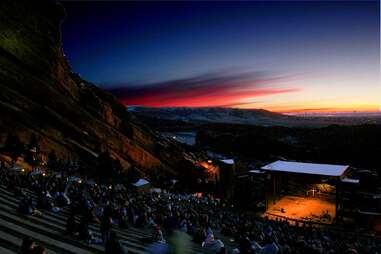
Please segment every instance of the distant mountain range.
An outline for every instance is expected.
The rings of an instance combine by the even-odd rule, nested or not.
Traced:
[[[152,120],[157,119],[169,121],[196,124],[215,123],[238,124],[270,126],[308,127],[321,127],[334,124],[341,125],[377,124],[381,124],[381,114],[374,113],[366,114],[355,113],[349,114],[329,114],[325,115],[311,114],[290,115],[277,113],[262,109],[244,109],[230,108],[212,107],[194,108],[190,107],[156,108],[135,106],[126,108],[129,112],[144,120],[150,119]]]

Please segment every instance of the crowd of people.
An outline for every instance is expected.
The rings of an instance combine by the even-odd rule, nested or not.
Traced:
[[[208,253],[264,253],[268,254],[311,253],[370,253],[374,254],[381,253],[381,243],[374,238],[356,235],[349,232],[335,231],[328,228],[318,228],[307,225],[297,226],[290,225],[287,221],[275,221],[262,218],[248,212],[234,210],[222,201],[209,196],[201,197],[189,194],[169,192],[141,192],[137,190],[111,185],[103,185],[88,181],[56,175],[45,176],[41,174],[33,176],[29,173],[17,174],[5,169],[0,173],[0,184],[4,185],[21,197],[18,209],[21,213],[38,216],[46,209],[59,214],[63,208],[68,209],[69,215],[66,224],[66,233],[90,244],[104,244],[106,254],[117,254],[126,252],[114,229],[122,230],[129,227],[148,228],[153,232],[141,241],[149,247],[148,251],[152,253],[191,253],[190,243],[194,242],[200,246]],[[43,246],[37,246],[29,239],[25,239],[22,249],[22,253],[44,253]],[[92,223],[98,223],[102,239],[95,237],[89,226]],[[36,203],[24,190],[28,188],[38,194]]]

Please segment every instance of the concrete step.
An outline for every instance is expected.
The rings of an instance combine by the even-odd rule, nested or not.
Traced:
[[[44,213],[42,218],[33,216],[28,216],[28,219],[31,221],[49,228],[52,228],[60,232],[60,234],[65,234],[65,221],[53,219],[48,215]],[[130,234],[119,234],[119,237],[122,238],[128,247],[133,247],[139,249],[141,249],[141,243],[142,242],[137,239],[133,239],[134,235],[129,233]],[[7,210],[12,213],[16,210],[17,206],[17,204],[11,201],[7,200],[0,194],[0,208],[3,208]],[[100,239],[101,235],[99,231],[99,227],[91,229],[93,230],[94,235]],[[5,207],[5,205],[7,206],[9,207]]]
[[[22,215],[16,212],[20,199],[11,192],[7,190],[4,186],[0,186],[0,247],[11,253],[17,253],[21,245],[22,239],[26,236],[30,236],[35,241],[42,244],[47,248],[48,254],[63,253],[103,253],[104,246],[98,245],[90,245],[65,235],[65,226],[68,214],[67,209],[63,209],[60,213],[54,213],[50,211],[42,211],[44,216],[40,217]],[[152,234],[149,230],[131,227],[127,229],[121,229],[116,227],[112,229],[117,232],[122,243],[130,253],[142,254],[147,253],[148,244],[141,240],[148,237]],[[92,223],[90,227],[96,237],[100,239],[99,225]],[[201,246],[192,243],[192,253],[203,253]],[[27,189],[27,193],[36,200],[36,195]]]
[[[16,254],[18,253],[11,250],[1,247],[0,248],[0,253],[3,254]]]
[[[132,227],[130,227],[125,231],[127,232],[131,232],[131,236],[136,237],[146,238],[152,234],[145,229],[140,229]],[[68,211],[64,208],[60,213],[52,213],[54,212],[44,210],[44,214],[48,214],[53,217],[62,222],[65,223],[68,215]],[[19,199],[12,197],[12,193],[0,187],[0,196],[3,192],[4,193],[4,197],[17,203],[18,205]],[[99,225],[94,224],[90,224],[90,229],[95,230],[97,229],[95,228],[99,228]],[[116,231],[118,231],[118,228],[115,228]],[[120,233],[122,232],[117,232]]]
[[[56,240],[28,229],[16,224],[0,218],[0,231],[5,232],[14,236],[15,237],[19,238],[20,244],[21,244],[23,238],[28,236],[32,238],[35,242],[39,244],[43,244],[48,250],[48,254],[63,253],[71,254],[76,253],[91,253],[91,252],[83,250],[62,242]]]
[[[17,206],[8,203],[8,208],[5,203],[10,201],[4,201],[0,194],[0,218],[7,219],[15,223],[23,223],[21,226],[30,228],[32,230],[39,233],[49,235],[57,240],[69,243],[69,244],[92,251],[95,253],[99,253],[103,252],[103,246],[97,245],[88,245],[65,235],[65,227],[61,225],[52,223],[48,221],[44,218],[45,216],[41,218],[33,216],[26,216],[16,213],[15,210]],[[123,242],[125,246],[130,252],[137,253],[145,253],[145,248],[140,242],[140,245],[130,241],[124,237],[120,237]],[[94,232],[96,237],[101,238],[100,232]]]
[[[0,230],[0,245],[1,249],[0,250],[2,250],[4,249],[9,251],[12,253],[19,253],[22,242],[22,239],[13,235],[12,235]],[[54,254],[55,252],[49,250],[49,254],[50,253]],[[4,253],[1,251],[0,251],[0,253]]]

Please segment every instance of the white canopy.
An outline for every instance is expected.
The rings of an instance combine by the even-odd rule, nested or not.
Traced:
[[[325,164],[309,163],[295,162],[283,161],[279,160],[264,166],[260,169],[269,171],[288,172],[295,173],[310,174],[328,176],[342,176],[349,167],[348,165],[339,165]]]
[[[234,160],[232,159],[224,159],[220,161],[226,164],[230,164],[230,165],[234,164]]]
[[[133,184],[134,186],[139,187],[145,185],[150,183],[146,180],[144,179],[140,179],[135,183]]]

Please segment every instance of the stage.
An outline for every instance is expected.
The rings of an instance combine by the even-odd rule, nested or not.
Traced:
[[[288,219],[295,220],[317,222],[315,223],[331,224],[336,215],[335,203],[333,202],[317,198],[292,196],[284,196],[274,204],[270,204],[264,215],[271,219],[281,218],[282,219]]]

